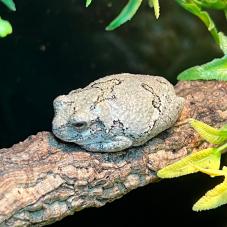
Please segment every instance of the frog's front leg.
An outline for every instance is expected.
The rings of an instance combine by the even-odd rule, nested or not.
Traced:
[[[132,146],[132,140],[124,136],[117,136],[113,138],[110,139],[112,140],[107,140],[100,142],[88,144],[82,146],[83,148],[89,151],[104,152],[114,152],[126,149],[127,148]]]

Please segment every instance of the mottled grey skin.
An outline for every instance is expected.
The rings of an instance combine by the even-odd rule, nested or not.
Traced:
[[[141,75],[136,75],[126,73],[122,74],[114,75],[104,77],[93,82],[84,88],[72,91],[67,95],[58,96],[54,101],[55,116],[53,120],[53,133],[62,140],[68,142],[72,142],[80,145],[85,149],[89,151],[102,152],[113,152],[120,151],[133,146],[138,146],[143,144],[161,132],[172,126],[178,118],[183,106],[183,98],[177,97],[173,87],[166,79],[157,76]]]

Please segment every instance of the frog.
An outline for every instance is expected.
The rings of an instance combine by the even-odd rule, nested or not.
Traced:
[[[141,146],[160,133],[174,125],[180,114],[184,105],[184,99],[176,95],[173,85],[163,77],[157,76],[126,73],[109,75],[96,80],[85,87],[74,90],[65,95],[61,95],[56,98],[53,103],[55,114],[52,123],[52,130],[54,135],[62,141],[77,144],[87,151],[96,152],[118,152],[133,147]]]

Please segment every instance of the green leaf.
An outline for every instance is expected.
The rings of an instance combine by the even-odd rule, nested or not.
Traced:
[[[191,154],[180,160],[170,165],[169,165],[158,171],[157,175],[161,178],[170,178],[177,177],[197,172],[200,171],[195,167],[198,166],[202,168],[219,169],[220,165],[221,152],[219,151],[215,148],[208,148]]]
[[[154,7],[154,10],[156,19],[158,19],[160,15],[160,9],[159,0],[148,0],[148,3],[150,7]]]
[[[204,169],[200,168],[200,171],[210,175],[213,176],[220,176],[224,175],[225,177],[224,181],[220,184],[215,187],[211,190],[210,190],[202,197],[195,203],[192,209],[195,211],[199,211],[213,209],[227,203],[227,168],[225,167],[224,166],[222,170],[220,170]]]
[[[179,74],[177,78],[179,80],[220,80],[227,81],[227,55],[223,56],[225,57],[215,59],[210,62],[207,63],[200,66],[195,66],[188,69],[187,69]]]
[[[113,30],[117,28],[123,24],[131,19],[135,14],[139,8],[142,2],[142,0],[129,0],[127,4],[120,13],[106,28],[107,31],[109,31]]]
[[[227,54],[227,36],[223,35],[225,34],[221,32],[218,33],[219,37],[219,39],[220,45],[219,43],[220,48],[226,56]]]
[[[202,20],[202,21],[206,26],[210,32],[214,39],[217,44],[219,45],[219,37],[217,29],[213,21],[207,12],[202,10],[200,6],[196,4],[196,1],[188,0],[177,0],[175,1],[185,9],[195,15]]]
[[[158,171],[157,176],[163,178],[170,178],[177,177],[189,174],[198,172],[199,170],[194,166],[198,166],[202,168],[219,169],[221,156],[221,152],[217,151],[217,149],[215,148],[208,148],[191,154],[184,158],[170,165],[169,165]]]
[[[220,176],[225,176],[227,174],[226,171],[226,167],[224,166],[222,170],[216,169],[212,169],[204,168],[197,166],[195,166],[199,171],[208,175],[211,177]]]
[[[227,0],[194,0],[194,2],[198,4],[199,6],[200,4],[200,7],[212,9],[218,10],[222,10],[227,9]]]
[[[1,2],[7,6],[10,10],[15,11],[16,11],[16,7],[14,2],[12,1],[14,0],[0,0]]]
[[[199,211],[213,209],[218,207],[222,205],[227,203],[227,179],[225,178],[224,182],[218,185],[214,188],[211,190],[210,190],[201,198],[194,204],[192,209],[195,211]]]
[[[92,0],[86,0],[86,7],[87,7],[91,4]]]
[[[227,20],[227,9],[226,10],[225,8],[224,13]]]
[[[201,137],[210,143],[219,145],[222,144],[227,141],[227,131],[226,127],[220,128],[222,129],[217,129],[206,124],[205,123],[194,119],[190,119],[190,121],[189,121],[192,127],[199,133]]]
[[[12,27],[10,23],[8,21],[4,20],[0,17],[0,36],[1,38],[5,37],[10,34],[12,33]]]

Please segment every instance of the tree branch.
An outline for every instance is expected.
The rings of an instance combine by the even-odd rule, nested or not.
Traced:
[[[140,187],[157,180],[156,171],[170,163],[175,161],[196,150],[204,148],[209,146],[206,142],[202,141],[199,137],[186,121],[192,117],[210,124],[217,127],[221,126],[227,122],[227,83],[211,81],[207,82],[195,82],[181,82],[176,85],[176,91],[178,95],[184,97],[186,101],[183,111],[177,123],[171,129],[167,130],[141,147],[136,147],[122,152],[114,153],[96,153],[88,152],[76,146],[63,143],[58,140],[49,132],[40,132],[35,136],[31,136],[24,141],[10,148],[0,150],[0,226],[25,226],[34,225],[41,226],[46,225],[61,219],[66,216],[88,207],[99,207],[105,204],[121,197],[133,189]]]

